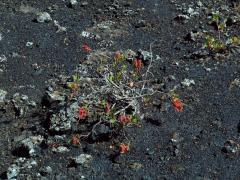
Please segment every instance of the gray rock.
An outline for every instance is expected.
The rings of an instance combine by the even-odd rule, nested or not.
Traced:
[[[64,94],[61,93],[57,91],[48,91],[47,90],[46,95],[44,98],[46,99],[47,103],[51,103],[50,104],[55,101],[60,101],[60,102],[65,100],[65,98]]]
[[[66,114],[67,114],[66,111],[62,110],[59,110],[61,111],[57,114],[53,114],[50,118],[50,125],[49,129],[53,131],[59,132],[71,130],[71,123],[72,123],[71,119],[68,118]]]
[[[5,102],[6,98],[7,92],[1,89],[0,90],[0,103],[1,103]]]
[[[27,5],[21,4],[20,8],[19,6],[19,11],[23,13],[37,13],[38,11],[38,10],[32,7]]]
[[[180,14],[178,15],[174,18],[174,20],[179,21],[185,21],[190,19],[191,18],[187,15]]]
[[[151,52],[141,50],[140,48],[138,51],[138,52],[140,55],[142,60],[145,61],[150,61],[153,56]]]
[[[155,153],[153,149],[147,148],[145,153],[148,155],[153,155]]]
[[[223,152],[229,154],[239,154],[240,150],[240,144],[239,144],[236,142],[232,140],[229,140],[224,143],[224,147],[222,149]]]
[[[34,101],[30,101],[28,97],[29,96],[18,94],[20,93],[15,93],[13,96],[13,97],[12,101],[15,108],[16,114],[16,115],[21,117],[22,116],[26,114],[26,113],[29,109],[30,108],[36,107],[36,103]]]
[[[17,144],[15,149],[12,152],[15,156],[27,158],[31,157],[35,157],[37,154],[38,151],[39,153],[40,147],[37,145],[40,145],[42,143],[43,139],[43,137],[39,135],[40,136],[32,136],[28,138],[24,139],[19,142],[17,142],[17,141],[21,139],[15,139],[16,141]]]
[[[89,2],[85,1],[81,3],[81,7],[82,5],[83,7],[88,5],[88,3]]]
[[[181,133],[175,132],[172,134],[171,141],[173,143],[178,143],[182,141],[183,139],[183,137],[179,134]]]
[[[58,180],[69,180],[69,177],[65,176],[67,175],[60,174],[56,176],[55,179]]]
[[[74,8],[78,3],[78,1],[76,0],[69,0],[67,6],[67,7],[72,8]]]
[[[0,35],[0,42],[3,38],[3,36],[1,32]]]
[[[52,151],[58,153],[63,153],[71,151],[66,147],[64,146],[60,146],[56,148],[54,147],[53,146]]]
[[[57,33],[62,32],[66,32],[67,30],[67,28],[60,25],[58,21],[54,20],[54,24],[57,28]]]
[[[22,158],[17,158],[19,159],[15,160],[15,164],[17,164],[20,169],[30,169],[34,167],[35,166],[36,167],[37,166],[37,162],[36,161],[32,159],[28,160],[26,158],[20,157]]]
[[[32,157],[36,156],[37,152],[36,154],[37,145],[38,145],[43,141],[43,137],[39,135],[40,136],[32,136],[29,138],[25,139],[21,141],[21,146],[27,147],[29,155]]]
[[[181,82],[182,85],[188,87],[192,85],[195,85],[195,81],[192,79],[183,79],[185,80]]]
[[[91,155],[87,154],[82,154],[74,158],[73,159],[75,163],[81,165],[85,167],[89,165],[93,159]]]
[[[209,56],[209,52],[207,50],[201,49],[199,50],[198,50],[192,53],[189,57],[194,59],[207,58],[205,57]]]
[[[77,117],[76,112],[78,111],[79,107],[77,102],[73,102],[69,107],[60,109],[57,113],[51,115],[50,118],[50,126],[49,128],[51,131],[60,132],[68,131],[72,129],[72,125],[75,121],[76,122]]]
[[[26,44],[26,47],[32,47],[33,46],[33,42],[29,42],[29,40]]]
[[[199,32],[195,32],[191,31],[191,32],[187,34],[184,38],[186,41],[196,41],[196,40],[200,33]]]
[[[72,6],[77,4],[79,2],[76,0],[70,0],[70,3]]]
[[[7,61],[7,57],[5,55],[1,55],[0,58],[0,63],[6,62]]]
[[[111,129],[107,126],[103,124],[98,124],[100,125],[96,125],[96,127],[92,130],[91,137],[92,140],[95,141],[99,139],[104,138],[109,134],[110,130]]]
[[[52,174],[53,171],[51,167],[49,166],[46,167],[40,170],[40,174],[43,176],[49,175]]]
[[[13,179],[17,177],[20,172],[20,168],[15,164],[13,164],[8,168],[7,173],[7,178],[9,179]]]
[[[41,12],[37,14],[37,22],[43,23],[44,22],[48,22],[52,21],[52,19],[49,13],[45,12]]]
[[[148,25],[146,21],[144,20],[140,20],[135,24],[135,28],[143,28],[147,26]]]
[[[191,16],[198,15],[199,13],[195,11],[192,7],[189,7],[187,11],[187,13]]]

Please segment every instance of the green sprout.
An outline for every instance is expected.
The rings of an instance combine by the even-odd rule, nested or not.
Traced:
[[[80,76],[76,74],[72,76],[73,82],[80,83]]]
[[[207,48],[212,51],[218,52],[225,51],[226,49],[226,44],[219,40],[211,36],[207,35],[205,41],[205,48]]]
[[[132,115],[131,118],[131,123],[136,124],[140,123],[138,122],[140,121],[138,116],[134,115]]]
[[[213,12],[212,15],[212,21],[217,23],[218,24],[220,20],[220,15],[219,11],[215,11],[217,12]]]
[[[231,44],[236,46],[240,45],[240,38],[237,36],[233,36],[230,40]]]
[[[127,67],[125,64],[121,65],[119,69],[121,70],[117,70],[117,65],[114,70],[116,72],[114,72],[107,77],[109,78],[107,78],[109,82],[114,83],[112,82],[116,83],[120,82],[123,78],[123,77],[126,72]]]
[[[80,76],[78,75],[73,75],[72,77],[72,81],[71,82],[67,82],[67,87],[72,90],[75,91],[79,88],[80,80]]]

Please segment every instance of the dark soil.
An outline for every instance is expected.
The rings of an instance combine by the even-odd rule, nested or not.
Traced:
[[[0,33],[3,37],[0,41],[0,88],[8,93],[5,102],[0,103],[0,179],[7,179],[10,167],[14,164],[20,168],[15,179],[142,179],[146,180],[155,179],[239,179],[240,175],[240,133],[240,78],[239,43],[228,45],[226,49],[219,51],[204,47],[205,40],[202,34],[206,33],[218,38],[220,33],[209,23],[212,12],[218,10],[221,14],[220,21],[228,20],[227,27],[220,34],[224,43],[233,36],[240,36],[240,2],[227,0],[211,1],[202,1],[202,5],[195,1],[183,0],[179,1],[157,0],[111,0],[97,1],[91,0],[81,1],[74,5],[70,5],[69,1],[47,0],[38,1],[34,0],[1,0],[0,5]],[[161,96],[153,96],[148,104],[142,106],[142,113],[144,117],[137,126],[109,129],[108,124],[100,124],[96,133],[100,134],[100,139],[81,139],[79,147],[68,143],[74,132],[49,132],[49,115],[58,110],[56,104],[43,104],[43,98],[47,87],[54,82],[58,82],[56,88],[61,87],[61,78],[71,76],[78,65],[84,62],[89,54],[81,48],[86,43],[95,51],[104,49],[112,52],[130,49],[136,51],[140,49],[148,51],[152,42],[152,54],[160,57],[152,69],[154,86],[160,85]],[[23,139],[40,136],[44,139],[35,146],[35,155],[31,155],[29,148],[22,144]],[[24,115],[19,111],[13,97],[15,93],[27,95],[30,100],[36,102],[36,106],[31,107],[30,102],[21,100],[20,106],[24,109]],[[179,112],[172,106],[170,94],[177,94],[184,104],[183,112]],[[92,156],[92,162],[81,165],[72,160],[81,154],[87,154]],[[38,12],[49,12],[53,21],[40,23],[36,20]],[[130,150],[126,153],[119,153],[118,146],[122,142],[130,143]],[[53,148],[61,146],[67,147],[69,151],[62,153],[54,152]],[[58,21],[61,26],[66,27],[66,32],[57,32],[58,28],[54,24],[54,20]],[[201,33],[195,40],[186,35],[192,31]],[[84,30],[100,37],[83,37],[81,34]],[[87,124],[82,123],[78,128],[89,129],[91,122]],[[189,20],[178,18],[179,13],[189,16]],[[96,26],[103,22],[108,22],[107,28]],[[192,84],[183,84],[187,80],[194,80]],[[34,42],[29,47],[25,46],[27,42]],[[194,12],[187,12],[191,6]],[[34,160],[37,164],[29,166]],[[234,22],[229,20],[236,18]],[[7,60],[1,60],[4,56]],[[45,170],[49,166],[51,170]]]

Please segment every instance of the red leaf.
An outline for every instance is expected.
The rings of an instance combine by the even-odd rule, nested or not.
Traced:
[[[107,101],[106,103],[105,108],[105,113],[108,114],[109,114],[111,110],[110,105]]]
[[[82,47],[84,51],[89,52],[93,50],[86,44],[85,43]]]
[[[118,119],[119,119],[120,123],[123,123],[121,124],[125,125],[129,123],[131,123],[131,117],[127,115],[120,115]]]
[[[124,143],[120,144],[119,148],[119,152],[122,154],[126,153],[130,150],[129,145],[123,144]]]
[[[72,143],[75,147],[76,146],[80,145],[80,138],[78,134],[77,135],[73,135],[72,138]]]
[[[83,120],[87,118],[88,114],[88,110],[85,108],[79,108],[79,110],[78,115],[80,120]]]
[[[182,112],[183,110],[183,104],[180,99],[176,98],[175,97],[172,101],[173,106],[178,112]]]
[[[137,70],[139,71],[142,66],[142,61],[139,59],[135,59],[134,61],[134,65]]]

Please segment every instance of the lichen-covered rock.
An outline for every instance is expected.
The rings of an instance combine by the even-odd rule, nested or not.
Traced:
[[[13,155],[20,157],[28,158],[30,157],[34,157],[36,156],[39,149],[39,146],[42,142],[44,138],[40,135],[36,136],[32,136],[28,138],[21,140],[13,151]]]
[[[60,102],[61,102],[65,101],[66,97],[65,99],[65,95],[57,91],[47,91],[44,97],[43,96],[44,103],[49,104],[50,104],[57,101]]]
[[[80,154],[80,155],[74,158],[73,159],[75,163],[81,165],[85,167],[89,166],[89,165],[93,159],[93,157],[91,155],[87,154]]]
[[[36,107],[36,102],[29,100],[28,96],[17,93],[16,92],[13,96],[13,97],[12,101],[15,108],[16,116],[20,116],[20,117],[25,115],[29,109],[29,108],[33,108]]]
[[[63,132],[68,131],[72,129],[72,123],[76,122],[76,113],[79,108],[78,103],[76,102],[74,103],[72,103],[69,107],[60,109],[59,112],[55,113],[50,116],[50,123],[49,130],[56,132]]]
[[[17,177],[20,172],[20,168],[15,164],[13,164],[8,168],[7,173],[7,178],[9,179],[13,179]]]
[[[63,153],[71,151],[66,147],[64,146],[58,146],[60,147],[53,147],[52,151],[58,153]]]
[[[45,12],[41,12],[37,14],[37,22],[43,23],[44,22],[48,22],[52,21],[52,19],[49,13]]]
[[[140,48],[138,51],[138,54],[139,58],[143,60],[144,61],[150,61],[151,60],[153,56],[151,52],[141,50]]]

